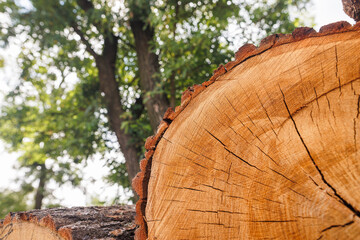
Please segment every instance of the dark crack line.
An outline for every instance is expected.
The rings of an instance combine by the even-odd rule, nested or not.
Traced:
[[[240,199],[244,200],[249,201],[248,199],[238,196],[230,195],[226,195],[226,197]]]
[[[340,227],[343,228],[350,225],[354,223],[354,220],[352,220],[342,225],[332,225],[322,230],[321,233],[322,233],[331,229]]]
[[[323,190],[316,182],[311,176],[308,176],[311,181],[318,187],[322,190]]]
[[[224,190],[214,187],[210,185],[204,184],[200,184],[200,185],[216,190],[222,192],[224,192]]]
[[[272,188],[274,187],[269,185],[268,185],[255,180],[254,179],[239,172],[235,171],[234,172],[234,173],[244,177],[253,181],[254,182],[267,187]],[[233,183],[231,184],[237,186],[241,187],[245,187],[243,185],[239,185],[235,183]]]
[[[248,57],[247,57],[241,61],[237,63],[230,69],[228,70],[230,71],[236,67],[237,66],[241,64],[249,59],[253,58],[276,47],[281,46],[285,46],[291,44],[295,42],[302,41],[300,40],[297,40],[293,41],[289,41],[291,42],[281,44],[274,47],[274,44],[273,44],[269,47],[255,54]],[[308,37],[305,39],[309,39],[322,37],[325,35],[318,35],[320,36],[315,35],[315,36]],[[332,35],[337,33],[338,32],[334,32],[332,33],[324,34],[327,36]],[[352,32],[355,30],[347,30],[347,32]],[[276,35],[276,39],[280,38],[279,37],[277,33]],[[320,54],[316,54],[314,57],[318,56]],[[291,54],[290,56],[292,56]]]
[[[317,217],[309,216],[295,216],[293,217],[304,219],[319,219]]]
[[[163,136],[162,139],[163,139],[168,142],[172,144],[173,144],[173,142]]]
[[[250,121],[254,126],[254,127],[258,128],[257,127],[253,121],[250,117],[250,116],[247,115],[247,116]],[[264,144],[260,138],[256,135],[253,133],[252,134],[261,142],[264,146]],[[265,130],[260,126],[260,127],[265,135],[267,135]],[[250,129],[249,130],[250,132]]]
[[[259,96],[257,92],[256,95],[265,113],[272,126],[274,126],[274,125],[266,109],[261,101]]]
[[[360,114],[360,95],[358,96],[357,109],[357,114],[356,118],[359,118]]]
[[[254,168],[262,172],[265,172],[254,165],[251,164],[239,156],[235,154],[235,153],[230,150],[225,146],[225,150],[240,160],[249,166]]]
[[[217,171],[222,172],[228,175],[230,173],[226,171],[225,170],[214,167],[211,168]],[[224,182],[225,182],[225,181],[224,180]]]
[[[306,197],[306,196],[302,194],[297,191],[293,190],[295,189],[289,188],[288,187],[289,190],[301,196],[307,200],[311,202],[311,200]]]
[[[224,226],[224,224],[218,223],[213,223],[209,222],[211,223],[207,222],[200,222],[197,224],[209,225],[213,225]],[[208,239],[210,238],[206,237],[204,238]]]
[[[222,112],[218,109],[214,103],[212,103],[212,104],[219,113],[226,116],[228,119],[230,123],[231,123],[232,120],[231,119],[226,113],[227,112]],[[225,127],[225,128],[230,127],[231,130],[237,135],[239,134],[230,126],[231,124],[230,124],[226,125],[221,122],[223,121],[220,121],[220,120],[216,118],[219,123]],[[234,144],[238,144],[230,137],[229,138]]]
[[[215,136],[209,131],[206,129],[204,130],[209,134],[217,141],[222,145],[225,147],[227,146],[219,139]]]
[[[226,182],[227,183],[229,183],[229,181],[231,173],[232,162],[231,162],[227,173],[228,175]]]
[[[216,140],[222,145],[223,145],[224,149],[231,154],[242,161],[243,162],[247,164],[249,166],[255,168],[260,171],[263,172],[265,172],[254,165],[251,164],[239,156],[237,155],[227,148],[227,146],[219,139],[210,132],[209,131],[205,129],[206,131],[207,132]]]
[[[338,74],[338,56],[337,47],[335,44],[335,49],[336,65],[336,76],[338,80],[339,86],[340,96],[342,92],[341,89],[341,82],[340,78]]]
[[[319,102],[318,101],[318,97],[315,87],[312,89],[314,89],[315,95],[316,99],[315,97],[317,104],[318,108],[320,109]]]
[[[211,103],[219,113],[224,115],[228,118],[229,122],[232,122],[232,119],[227,115],[225,111],[220,111],[220,110],[212,101]]]
[[[186,209],[186,211],[198,212],[205,213],[219,213],[217,211],[207,210],[192,209]]]
[[[298,220],[258,220],[260,221],[253,220],[255,221],[243,221],[246,222],[263,223],[281,223],[294,222],[298,222]]]
[[[275,164],[278,166],[280,166],[273,158],[266,153],[259,147],[256,145],[255,145],[258,149],[259,150],[267,157]]]
[[[270,170],[279,175],[291,182],[296,184],[296,182],[290,179],[284,175],[280,173],[275,170],[274,170],[271,168],[269,168]]]
[[[315,123],[313,116],[313,111],[311,110],[309,115],[310,115],[312,122]],[[318,128],[318,130],[319,130],[319,129]]]
[[[182,203],[186,202],[183,200],[169,199],[165,199],[162,201],[166,202],[164,201],[169,202],[176,202]]]
[[[265,200],[279,204],[284,204],[281,202],[270,199],[266,198],[262,198]]]
[[[298,136],[300,139],[309,157],[316,169],[320,175],[322,180],[329,188],[333,190],[335,196],[339,198],[342,204],[350,210],[357,216],[360,217],[360,212],[357,210],[349,203],[338,194],[336,190],[325,178],[323,174],[317,165],[302,137],[298,129],[295,121],[293,118],[288,106],[286,102],[285,96],[283,92],[279,86],[279,88],[283,97],[283,101],[290,118],[293,123],[293,124]]]
[[[160,219],[156,219],[152,220],[147,220],[147,222],[159,222],[163,220]]]
[[[170,185],[167,186],[173,188],[178,189],[182,189],[194,191],[201,192],[205,192],[205,191],[197,189],[186,187],[181,187]]]
[[[327,101],[329,110],[331,110],[331,105],[329,100],[326,94],[325,97]]]
[[[271,188],[272,188],[274,187],[260,182],[258,181],[253,180],[253,182],[257,183],[264,186]]]
[[[14,231],[13,228],[13,223],[11,223],[2,228],[1,234],[2,234],[6,231],[8,232],[1,238],[0,239],[0,240],[4,240],[8,239],[8,238],[12,233]],[[9,230],[6,229],[10,228],[9,229]]]
[[[302,110],[306,108],[309,105],[315,101],[317,101],[322,98],[324,97],[326,98],[329,110],[331,111],[331,105],[329,100],[327,96],[329,94],[333,92],[339,88],[339,86],[337,86],[322,94],[318,96],[316,96],[318,97],[307,102],[302,106],[299,109],[295,110],[292,116],[295,116],[295,112],[296,114],[299,113],[301,109]],[[352,83],[360,80],[360,78],[355,78],[344,84],[340,87],[344,87],[350,84],[354,84]],[[284,125],[289,118],[288,118],[278,127],[280,128]],[[360,94],[359,96],[359,116],[360,114]]]
[[[236,118],[240,123],[241,123],[243,127],[247,128],[249,132],[263,144],[263,143],[258,136],[254,134],[252,130],[241,121],[238,117],[237,115]],[[225,98],[236,113],[239,114],[239,113],[235,108],[228,98],[225,95]],[[248,115],[247,116],[255,127],[256,127],[256,126]],[[264,133],[265,133],[264,129],[262,129]],[[244,104],[245,108],[247,107]]]
[[[177,155],[184,158],[188,160],[196,165],[205,169],[209,169],[208,168],[196,162],[194,162],[196,161],[186,156],[179,153],[177,153]]]
[[[357,139],[356,141],[357,137],[357,132],[356,128],[357,124],[356,118],[354,118],[353,121],[354,125],[353,123],[354,138],[354,145],[356,151],[357,149]]]
[[[245,215],[248,213],[239,212],[235,212],[224,210],[219,210],[216,212],[221,213],[233,214],[240,215]]]

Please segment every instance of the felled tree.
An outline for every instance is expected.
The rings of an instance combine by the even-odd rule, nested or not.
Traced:
[[[245,45],[236,54],[236,60],[218,68],[210,80],[190,88],[183,94],[182,104],[173,111],[169,109],[166,113],[156,135],[149,138],[146,143],[146,157],[140,164],[142,170],[132,182],[139,195],[136,220],[140,227],[136,235],[136,239],[301,239],[356,239],[360,234],[360,197],[358,193],[360,176],[360,47],[360,24],[352,26],[344,21],[322,27],[318,33],[310,28],[299,28],[289,35],[277,34],[264,39],[259,46]]]
[[[128,240],[133,239],[135,227],[134,221],[134,210],[132,206],[113,206],[109,207],[87,207],[65,208],[59,208],[38,210],[34,210],[26,212],[9,213],[4,220],[0,220],[0,239],[15,240],[32,239],[43,240],[49,240],[104,239],[113,240],[117,239]]]

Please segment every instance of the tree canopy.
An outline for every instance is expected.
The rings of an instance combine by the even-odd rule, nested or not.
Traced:
[[[139,170],[138,162],[143,156],[144,139],[155,131],[166,109],[179,103],[182,91],[187,87],[207,80],[217,66],[230,60],[234,54],[230,47],[235,38],[241,43],[257,41],[269,33],[289,33],[302,22],[300,18],[310,0],[237,1],[221,0],[178,1],[174,0],[129,0],[123,1],[107,0],[56,0],[52,1],[38,0],[24,1],[0,0],[0,11],[8,20],[1,23],[0,43],[4,48],[16,38],[21,41],[21,53],[18,58],[18,64],[22,71],[18,85],[8,94],[0,116],[0,136],[8,145],[10,150],[21,152],[20,162],[22,167],[30,169],[37,183],[36,194],[40,200],[46,195],[46,182],[53,178],[60,184],[66,180],[78,185],[82,176],[77,165],[98,153],[104,156],[107,151],[116,149],[123,154],[124,160],[102,158],[111,169],[108,180],[129,188],[129,182]]]

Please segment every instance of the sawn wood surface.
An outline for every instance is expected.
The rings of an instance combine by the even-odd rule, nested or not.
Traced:
[[[268,38],[257,48],[249,44],[238,51],[235,62],[220,67],[211,80],[184,93],[182,104],[174,111],[168,111],[156,135],[148,139],[146,157],[141,164],[142,171],[132,183],[141,196],[137,206],[137,223],[140,227],[136,234],[136,239],[360,239],[360,67],[360,28],[343,22],[323,27],[319,34],[308,28],[297,30],[291,35],[276,35]]]

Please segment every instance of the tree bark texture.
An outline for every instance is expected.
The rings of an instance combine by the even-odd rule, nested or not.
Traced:
[[[26,211],[28,212],[9,213],[4,220],[0,220],[0,239],[5,240],[22,240],[26,239],[31,240],[87,240],[104,239],[102,240],[127,239],[133,239],[136,226],[134,222],[134,218],[135,212],[133,206],[112,206],[110,207],[86,207],[60,208]]]
[[[360,24],[353,26],[346,22],[339,22],[322,27],[319,32],[309,28],[298,28],[291,35],[276,34],[264,39],[258,47],[248,44],[238,50],[236,60],[218,68],[211,79],[203,84],[192,87],[183,93],[182,102],[174,111],[168,109],[156,134],[148,139],[145,146],[147,152],[140,165],[142,171],[132,182],[140,197],[137,206],[136,222],[140,227],[136,234],[137,239],[359,239],[360,231],[360,128]]]
[[[80,37],[83,44],[85,44],[87,52],[94,57],[99,73],[100,89],[104,94],[104,99],[108,113],[108,117],[111,129],[114,131],[120,146],[120,149],[124,156],[128,174],[128,178],[130,182],[136,175],[139,170],[138,156],[136,148],[130,144],[131,140],[131,136],[121,129],[122,121],[121,116],[124,112],[120,97],[119,87],[116,80],[115,69],[117,59],[118,41],[117,37],[114,34],[107,31],[103,34],[104,40],[103,50],[101,55],[97,54],[92,48],[90,44],[76,24],[74,22],[72,26],[74,30]],[[77,0],[78,4],[85,12],[95,8],[92,2],[87,0]],[[92,22],[97,27],[99,31],[104,27],[98,22]]]
[[[133,33],[135,41],[135,46],[137,54],[139,70],[140,74],[140,86],[142,91],[145,95],[143,96],[144,104],[146,108],[152,129],[156,129],[162,119],[163,115],[169,106],[169,103],[166,97],[163,93],[156,92],[162,89],[158,84],[160,84],[159,76],[155,75],[160,73],[159,68],[159,62],[158,57],[151,46],[151,42],[155,40],[154,37],[154,30],[152,27],[141,20],[144,16],[136,16],[130,21],[131,29]]]
[[[34,209],[41,209],[44,196],[45,187],[47,179],[46,180],[47,170],[45,164],[41,164],[40,167],[41,167],[39,175],[39,182],[37,190],[35,196],[35,204]]]
[[[355,20],[356,22],[360,21],[360,0],[342,0],[344,12],[349,16]]]
[[[137,152],[135,147],[130,145],[131,140],[131,136],[124,131],[121,127],[122,121],[121,116],[124,112],[121,102],[119,89],[118,84],[115,78],[115,64],[117,44],[111,49],[108,51],[115,51],[115,55],[113,58],[109,58],[107,55],[101,56],[96,59],[96,63],[99,70],[100,88],[104,95],[104,99],[107,106],[108,116],[109,122],[112,130],[114,131],[120,146],[121,151],[124,155],[126,162],[127,171],[130,182],[135,176],[139,170],[139,165]]]

